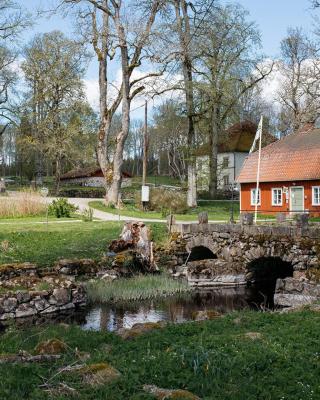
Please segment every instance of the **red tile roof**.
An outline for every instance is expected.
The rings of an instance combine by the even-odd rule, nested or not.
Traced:
[[[261,154],[260,181],[265,182],[291,181],[320,179],[320,129],[316,129],[308,124],[296,132],[286,137],[263,148]],[[258,155],[257,151],[247,157],[237,179],[238,183],[243,183],[256,182]]]

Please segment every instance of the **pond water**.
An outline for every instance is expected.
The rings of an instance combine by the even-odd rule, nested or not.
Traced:
[[[263,308],[273,308],[273,303],[274,285],[268,285],[265,284],[260,287],[256,285],[250,287],[242,286],[232,288],[230,287],[218,287],[194,290],[187,294],[167,297],[154,300],[134,301],[134,302],[114,304],[96,304],[85,308],[78,311],[55,315],[54,314],[41,317],[37,316],[24,319],[17,319],[15,322],[17,326],[22,326],[39,325],[44,326],[48,324],[65,323],[74,323],[79,325],[83,330],[100,330],[115,331],[121,328],[130,328],[137,323],[168,321],[174,323],[179,323],[192,320],[196,311],[216,310],[222,314],[237,310],[247,309],[260,310]],[[0,332],[6,330],[7,324],[0,323]]]
[[[173,296],[162,299],[133,302],[125,304],[105,305],[95,305],[88,309],[85,316],[85,320],[80,323],[81,327],[86,330],[102,330],[115,331],[121,328],[130,328],[137,323],[167,321],[175,323],[179,323],[192,320],[194,313],[198,311],[213,310],[223,313],[244,309],[254,309],[259,310],[267,304],[270,306],[272,302],[273,293],[267,293],[264,286],[264,294],[260,291],[259,287],[249,287],[242,286],[235,288],[215,288],[198,290],[182,296]]]

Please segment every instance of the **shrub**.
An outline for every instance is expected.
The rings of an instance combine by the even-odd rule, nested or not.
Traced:
[[[14,196],[10,196],[0,197],[0,218],[12,217],[16,217],[33,216],[45,214],[46,209],[46,205],[41,196],[38,192],[30,190],[25,190],[20,192],[15,193]]]
[[[50,215],[54,215],[58,218],[67,217],[65,218],[70,218],[72,213],[73,213],[79,208],[75,206],[69,203],[68,203],[67,199],[61,198],[57,200],[53,200],[53,201],[49,206],[48,211]]]
[[[187,201],[185,193],[180,192],[171,190],[167,190],[159,188],[153,188],[150,192],[150,201],[148,205],[148,209],[152,211],[156,211],[161,212],[164,217],[171,213],[181,214],[185,214],[188,210]],[[136,197],[136,205],[141,208],[141,193]]]
[[[93,209],[89,207],[89,208],[84,209],[82,214],[81,215],[82,220],[85,222],[92,222],[93,220]]]
[[[106,192],[106,188],[94,187],[74,187],[70,186],[72,187],[64,187],[60,188],[58,195],[62,197],[79,198],[104,198]],[[51,195],[55,195],[55,191],[51,191],[50,193]]]

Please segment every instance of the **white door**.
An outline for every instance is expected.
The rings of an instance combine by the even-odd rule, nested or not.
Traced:
[[[304,210],[304,188],[302,187],[291,187],[290,190],[290,211],[297,212],[303,212]]]

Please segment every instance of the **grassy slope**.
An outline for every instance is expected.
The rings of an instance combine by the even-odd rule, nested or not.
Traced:
[[[52,385],[63,382],[78,390],[77,399],[96,400],[132,400],[153,399],[142,392],[143,384],[155,384],[161,387],[172,388],[185,388],[198,395],[204,400],[275,400],[320,399],[319,375],[320,371],[319,348],[320,314],[305,311],[286,315],[248,312],[231,314],[223,318],[208,322],[171,325],[162,330],[154,331],[130,341],[124,341],[115,335],[104,332],[85,332],[76,327],[67,328],[63,326],[56,325],[44,328],[38,327],[25,331],[11,331],[0,338],[0,353],[12,353],[23,349],[31,352],[39,341],[51,338],[60,338],[68,344],[69,350],[62,360],[56,362],[27,365],[0,365],[0,398],[10,400],[21,398],[36,400],[49,399],[48,395],[38,387],[49,378]],[[119,381],[96,388],[83,384],[77,374],[56,374],[59,367],[76,362],[74,348],[91,353],[91,362],[109,362],[123,374]],[[261,340],[253,340],[245,337],[245,332],[261,332],[263,336]],[[65,395],[59,395],[58,400],[70,399]]]
[[[206,211],[208,212],[209,219],[214,220],[229,220],[230,214],[231,202],[221,201],[217,201],[213,202],[200,202],[200,205],[196,208],[191,210],[186,214],[176,215],[177,220],[184,220],[188,221],[197,220],[199,212]],[[114,214],[119,214],[125,216],[141,218],[149,218],[162,219],[164,218],[160,212],[151,211],[147,212],[143,212],[139,210],[132,204],[126,204],[124,208],[120,210],[113,208],[105,206],[102,201],[93,201],[88,204],[93,208],[97,208],[96,209]],[[234,216],[236,219],[239,215],[239,202],[234,202]]]
[[[9,241],[9,249],[6,251],[0,251],[0,264],[4,263],[19,262],[34,262],[41,266],[51,265],[55,261],[60,258],[97,258],[103,255],[107,248],[108,243],[112,240],[118,237],[122,226],[114,222],[90,222],[86,223],[82,222],[74,223],[49,224],[48,229],[46,224],[20,224],[19,221],[11,221],[12,223],[5,225],[0,225],[0,242]],[[158,241],[162,238],[165,232],[165,227],[155,223],[152,227],[154,235],[154,239]]]

